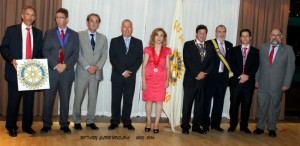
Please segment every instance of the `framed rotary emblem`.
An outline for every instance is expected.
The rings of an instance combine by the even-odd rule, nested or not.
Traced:
[[[17,68],[18,89],[20,91],[37,90],[48,89],[50,88],[49,83],[48,64],[47,59],[29,59],[25,60],[16,60],[18,65]]]

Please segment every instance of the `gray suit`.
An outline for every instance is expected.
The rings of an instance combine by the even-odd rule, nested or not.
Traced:
[[[44,90],[43,111],[43,122],[45,127],[52,127],[52,119],[51,121],[54,101],[58,90],[60,102],[60,118],[59,123],[61,127],[65,127],[69,125],[68,119],[69,105],[69,101],[71,90],[72,84],[75,78],[74,66],[77,61],[79,53],[79,38],[77,33],[69,28],[68,27],[65,34],[68,38],[66,44],[64,47],[64,64],[66,64],[66,69],[60,74],[55,68],[59,63],[58,59],[61,46],[58,36],[56,32],[58,28],[56,27],[46,31],[44,39],[43,48],[43,53],[44,57],[48,59],[49,71],[50,85],[50,89]]]
[[[269,61],[270,43],[267,44],[263,44],[260,49],[259,56],[260,63],[259,64],[259,69],[256,74],[256,80],[258,83],[258,103],[259,107],[258,112],[258,122],[256,126],[258,128],[264,130],[265,125],[268,118],[268,130],[276,130],[276,125],[280,112],[280,107],[283,90],[282,92],[282,86],[290,87],[294,72],[295,68],[295,56],[292,47],[288,45],[282,44],[279,45],[278,50],[276,54],[271,65]]]
[[[88,30],[84,31],[78,32],[80,41],[79,52],[79,58],[77,64],[76,70],[75,89],[75,96],[73,108],[73,119],[75,124],[79,124],[81,120],[81,105],[88,88],[88,111],[86,119],[86,124],[94,123],[94,118],[95,114],[99,82],[103,79],[103,67],[107,58],[107,39],[105,35],[96,32],[96,38],[94,50],[92,48],[91,42],[89,36]],[[96,73],[92,75],[87,71],[88,66],[93,65],[99,66]]]

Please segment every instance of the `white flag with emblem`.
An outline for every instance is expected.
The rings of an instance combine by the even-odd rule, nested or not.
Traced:
[[[172,49],[172,53],[170,57],[170,71],[169,82],[170,84],[167,90],[167,92],[165,102],[163,106],[163,109],[169,120],[169,123],[171,128],[174,133],[175,131],[175,126],[179,125],[180,123],[182,105],[183,93],[183,85],[182,87],[184,69],[183,68],[183,60],[182,55],[183,45],[184,37],[183,39],[182,13],[183,7],[182,0],[177,0],[176,4],[175,15],[174,17],[172,31],[171,30],[170,46],[168,46]]]

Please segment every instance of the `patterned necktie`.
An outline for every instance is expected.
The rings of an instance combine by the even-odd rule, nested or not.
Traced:
[[[94,52],[95,43],[94,38],[94,34],[90,34],[91,36],[91,45]]]
[[[272,66],[273,61],[274,51],[274,50],[276,46],[272,46],[271,53],[270,51],[269,57],[269,61]]]
[[[201,61],[205,60],[204,59],[204,54],[205,50],[204,49],[204,45],[200,43],[200,51]]]
[[[32,59],[32,55],[31,44],[31,39],[30,28],[26,28],[27,32],[26,41],[26,59]]]

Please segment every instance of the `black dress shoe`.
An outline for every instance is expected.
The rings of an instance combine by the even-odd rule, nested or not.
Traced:
[[[113,129],[118,128],[118,125],[110,124],[108,128],[108,130],[115,130]]]
[[[149,128],[145,127],[145,132],[147,132],[151,131],[151,128]]]
[[[214,129],[220,132],[223,132],[225,130],[220,127],[211,127],[211,129]]]
[[[74,124],[74,129],[78,130],[82,130],[82,127],[80,123],[78,124]]]
[[[88,127],[92,129],[93,130],[98,130],[99,128],[93,123],[89,124],[86,124],[86,127]]]
[[[231,126],[228,130],[228,132],[234,132],[236,129],[232,127]]]
[[[44,126],[41,130],[40,132],[43,134],[48,133],[48,131],[52,130],[51,129],[51,127],[48,127]]]
[[[188,135],[189,134],[189,130],[187,129],[182,129],[182,134]]]
[[[204,127],[203,130],[206,134],[209,130],[209,128],[208,127]]]
[[[23,129],[23,132],[25,132],[32,135],[36,134],[36,132],[31,128],[27,128],[29,129]]]
[[[247,134],[252,134],[252,132],[247,128],[242,128],[239,130]]]
[[[9,136],[14,137],[18,136],[17,135],[17,131],[14,129],[10,130],[9,130],[8,134],[9,132]]]
[[[256,130],[254,130],[253,134],[255,135],[259,135],[264,133],[264,130],[258,129],[260,128],[256,128]]]
[[[201,134],[206,134],[206,130],[205,132],[202,128],[198,127],[192,127],[192,131],[195,132],[197,132]]]
[[[128,124],[130,125],[125,125],[122,127],[129,129],[127,130],[131,130],[134,131],[135,129],[132,124]]]
[[[153,133],[159,133],[159,129],[153,129]]]
[[[276,132],[273,130],[269,130],[269,136],[272,137],[276,137]]]
[[[65,127],[61,127],[60,130],[61,130],[65,133],[67,134],[71,134],[71,131],[68,126],[63,126]]]

